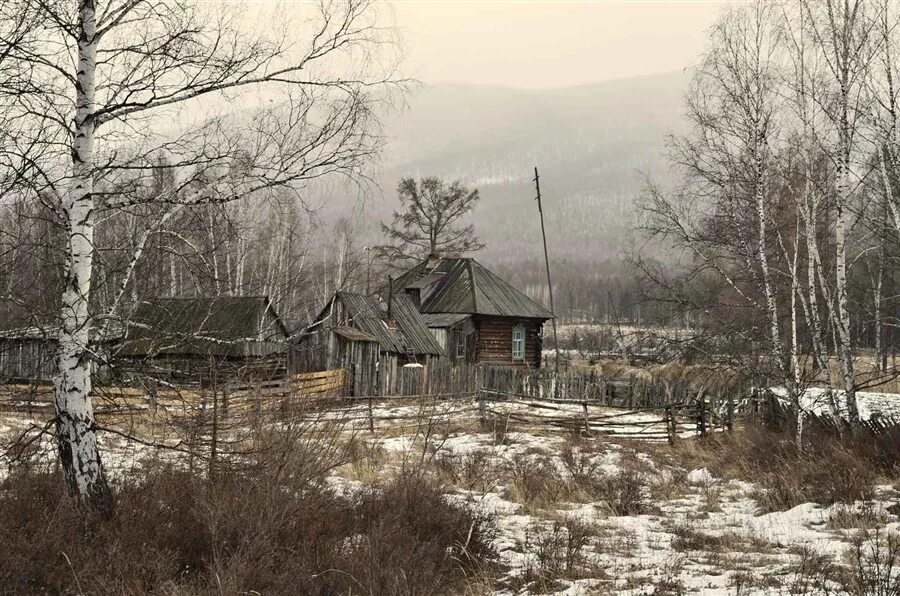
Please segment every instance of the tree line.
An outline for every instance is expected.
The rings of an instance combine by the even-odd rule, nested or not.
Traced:
[[[653,301],[696,316],[698,341],[714,352],[725,346],[744,362],[752,362],[783,387],[798,414],[797,440],[801,441],[805,387],[812,381],[830,384],[829,363],[836,363],[841,377],[826,401],[834,414],[844,409],[852,425],[860,423],[856,394],[860,387],[886,377],[886,341],[898,320],[896,266],[900,243],[900,139],[897,120],[900,29],[900,9],[888,0],[804,0],[793,3],[756,2],[729,9],[710,31],[709,46],[693,79],[685,102],[689,131],[670,140],[667,157],[683,178],[680,184],[665,189],[650,181],[641,201],[641,228],[649,236],[680,256],[679,268],[666,268],[648,258],[636,258]],[[871,345],[870,364],[859,348]]]

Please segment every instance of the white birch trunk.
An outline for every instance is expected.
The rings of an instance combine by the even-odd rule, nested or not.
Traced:
[[[803,434],[805,413],[800,402],[800,391],[802,374],[800,360],[800,351],[798,331],[798,310],[797,303],[801,290],[798,274],[799,264],[799,246],[801,219],[798,211],[796,225],[794,241],[794,250],[791,263],[791,300],[790,304],[791,314],[791,338],[790,357],[791,375],[793,386],[793,397],[795,401],[796,415],[795,441],[797,450],[803,450]]]
[[[844,152],[840,164],[838,196],[838,204],[836,210],[835,237],[836,303],[837,311],[835,319],[836,335],[841,363],[846,405],[849,422],[856,427],[860,423],[856,395],[854,362],[850,334],[850,315],[848,305],[847,254],[846,242],[847,238],[849,214],[847,207],[849,199],[849,160]]]
[[[61,464],[70,492],[84,503],[106,510],[110,505],[108,488],[99,453],[91,397],[91,356],[89,346],[91,322],[88,303],[93,265],[93,229],[94,105],[96,58],[96,14],[93,0],[79,0],[80,13],[73,152],[73,187],[64,199],[67,234],[64,289],[62,294],[58,352],[58,369],[54,382],[57,443]]]

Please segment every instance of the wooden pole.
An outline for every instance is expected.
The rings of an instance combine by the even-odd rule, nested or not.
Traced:
[[[665,409],[665,416],[667,436],[668,441],[669,445],[673,445],[675,438],[675,429],[674,414],[671,405],[667,405]]]
[[[540,219],[546,270],[548,285],[548,291],[550,306],[552,327],[554,336],[555,358],[555,372],[557,379],[559,375],[559,348],[552,285],[546,235],[542,207],[542,201],[539,183],[539,176],[537,167],[535,165],[534,172],[535,175],[534,180],[536,188],[536,198],[538,205]]]
[[[591,432],[589,421],[589,414],[588,410],[587,401],[582,402],[583,412],[583,418],[585,429],[586,435],[590,436]]]

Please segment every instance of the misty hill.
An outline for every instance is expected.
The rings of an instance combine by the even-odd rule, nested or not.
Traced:
[[[632,240],[633,203],[643,184],[640,172],[667,173],[662,160],[665,138],[679,123],[688,74],[682,72],[550,90],[528,90],[466,85],[443,85],[427,87],[411,97],[409,110],[385,124],[391,138],[384,156],[384,169],[380,178],[385,196],[368,202],[365,209],[373,219],[387,219],[397,202],[392,192],[401,177],[434,175],[450,179],[461,179],[481,190],[482,203],[473,216],[477,232],[488,245],[478,259],[504,266],[541,257],[540,247],[533,241],[540,235],[532,178],[535,164],[540,170],[551,253],[558,258],[597,261],[616,259]]]

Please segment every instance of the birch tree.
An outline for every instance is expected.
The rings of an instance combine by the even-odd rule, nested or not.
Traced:
[[[834,210],[834,262],[835,287],[833,324],[836,332],[837,352],[840,360],[847,413],[852,426],[859,425],[859,413],[856,396],[856,380],[848,292],[848,265],[854,208],[852,202],[857,188],[861,130],[865,116],[866,89],[874,55],[877,50],[877,18],[873,17],[872,4],[861,0],[804,0],[801,5],[809,35],[822,59],[822,69],[813,80],[822,87],[817,96],[821,100],[818,106],[829,125],[819,142],[833,161],[836,170]]]
[[[779,377],[784,381],[793,404],[797,404],[797,378],[793,346],[788,350],[782,325],[785,312],[794,315],[793,303],[784,288],[785,270],[777,271],[774,260],[784,250],[796,250],[796,243],[785,243],[778,226],[777,122],[779,29],[772,5],[758,3],[728,12],[712,29],[710,49],[694,79],[688,101],[688,117],[694,128],[689,135],[675,140],[673,158],[683,169],[688,182],[681,192],[668,200],[658,194],[646,212],[650,228],[691,251],[695,266],[723,281],[731,300],[764,316],[765,325],[760,331]],[[792,257],[787,255],[788,271],[796,272]]]
[[[58,369],[54,382],[55,428],[61,467],[70,490],[81,502],[105,511],[111,505],[97,441],[91,397],[91,335],[108,314],[92,311],[96,225],[124,209],[135,209],[153,218],[150,229],[160,229],[185,207],[261,198],[286,190],[302,200],[303,184],[322,176],[339,174],[357,180],[380,144],[374,109],[389,96],[396,83],[390,31],[379,24],[377,7],[367,0],[328,0],[303,6],[255,5],[251,12],[239,3],[203,3],[186,0],[10,0],[0,6],[0,168],[1,192],[45,202],[63,223],[62,287],[58,305]],[[161,155],[175,182],[151,198],[129,191],[129,183],[137,183],[157,173]],[[126,284],[146,245],[138,241],[125,278]]]

